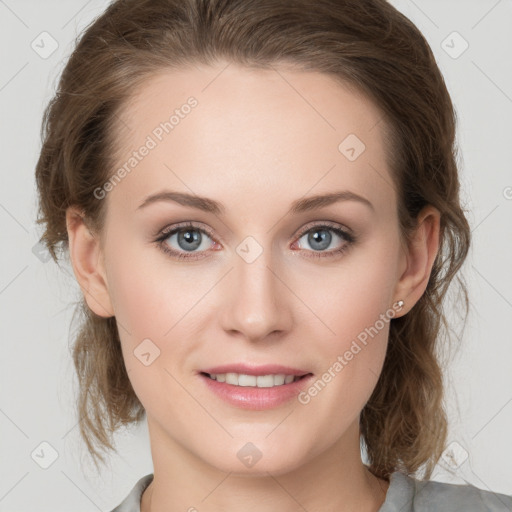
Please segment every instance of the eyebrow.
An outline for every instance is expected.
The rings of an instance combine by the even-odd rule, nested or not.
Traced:
[[[162,201],[171,202],[175,202],[182,205],[192,207],[210,213],[218,215],[222,215],[226,212],[226,208],[220,203],[212,199],[182,192],[170,191],[163,191],[146,197],[142,203],[138,206],[137,210],[144,208],[151,204]],[[373,204],[367,199],[351,191],[340,191],[331,193],[302,198],[293,202],[288,213],[297,214],[328,206],[337,202],[344,201],[357,201],[367,206],[373,211],[375,211]]]

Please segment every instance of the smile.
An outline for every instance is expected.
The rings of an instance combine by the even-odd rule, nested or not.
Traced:
[[[246,387],[271,388],[271,387],[280,386],[294,382],[301,379],[303,376],[279,374],[260,375],[259,376],[235,373],[227,373],[211,374],[205,373],[210,379],[214,380],[235,386]]]
[[[257,410],[263,410],[279,407],[296,399],[299,394],[308,386],[314,377],[312,373],[296,375],[285,373],[269,373],[267,369],[265,374],[253,375],[232,372],[220,373],[199,372],[198,375],[208,391],[225,402],[237,408]]]

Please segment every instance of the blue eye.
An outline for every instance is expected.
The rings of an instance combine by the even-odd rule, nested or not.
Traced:
[[[211,238],[209,233],[204,228],[200,228],[190,222],[170,230],[165,230],[157,240],[161,245],[162,250],[170,255],[179,259],[196,259],[202,256],[198,255],[206,251],[197,251],[198,248],[207,249],[209,244],[204,242],[207,238]],[[168,245],[174,237],[177,244],[180,250],[173,249]]]
[[[208,248],[214,244],[220,245],[214,240],[213,235],[210,231],[193,223],[189,222],[179,225],[175,225],[163,230],[155,241],[165,253],[169,254],[172,258],[191,260],[202,258],[208,256]],[[356,240],[355,235],[344,230],[337,224],[327,223],[310,225],[302,231],[294,245],[307,236],[306,242],[313,250],[302,250],[308,255],[305,257],[322,258],[339,256],[349,248]],[[326,250],[336,238],[343,240],[341,246],[330,250]],[[170,243],[178,245],[178,249],[172,247]]]
[[[320,258],[339,256],[347,250],[356,240],[354,235],[342,229],[337,224],[325,223],[306,227],[299,236],[299,243],[302,238],[306,238],[306,243],[314,250],[310,251],[306,251],[308,257],[322,257]],[[329,251],[326,250],[336,238],[343,240],[341,247],[335,248]],[[332,233],[335,234],[334,238]]]

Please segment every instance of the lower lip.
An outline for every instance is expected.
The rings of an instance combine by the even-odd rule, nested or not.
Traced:
[[[310,374],[294,382],[268,388],[262,388],[251,386],[237,386],[218,381],[210,378],[203,374],[198,375],[205,383],[211,391],[226,402],[239,408],[255,410],[262,410],[275,408],[297,397],[301,390],[308,385],[314,375]]]

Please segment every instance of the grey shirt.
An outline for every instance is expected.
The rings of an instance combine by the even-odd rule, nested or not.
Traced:
[[[512,496],[483,490],[471,485],[448,484],[434,481],[420,481],[399,472],[393,472],[390,477],[390,482],[385,501],[378,512],[512,512]],[[139,480],[124,501],[110,512],[140,512],[140,501],[143,493],[153,479],[153,474],[149,474]]]

